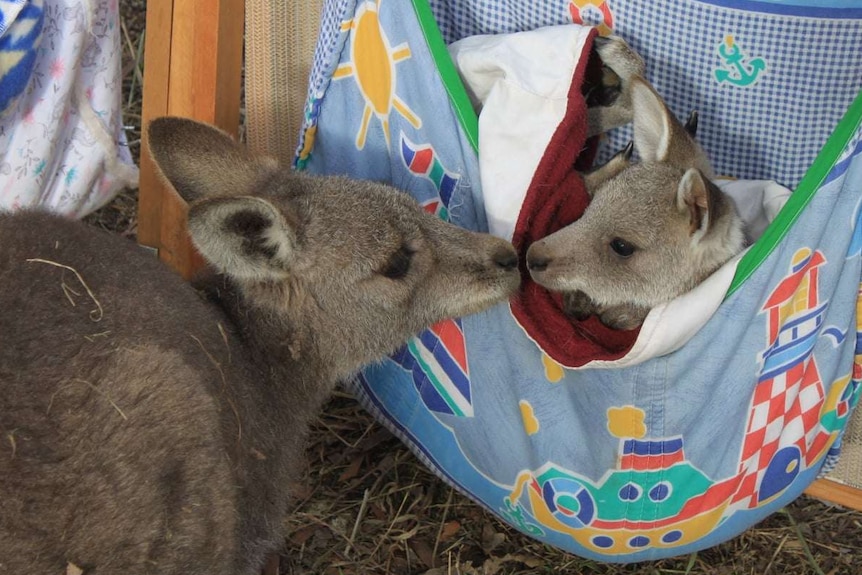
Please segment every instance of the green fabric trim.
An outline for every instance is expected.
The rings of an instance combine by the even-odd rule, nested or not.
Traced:
[[[478,118],[452,59],[427,0],[413,0],[413,6],[425,40],[437,67],[440,77],[444,84],[459,122],[474,152],[478,154]]]
[[[860,91],[795,190],[776,218],[767,228],[762,236],[740,260],[726,297],[732,295],[754,272],[779,244],[818,190],[862,122],[862,91]]]

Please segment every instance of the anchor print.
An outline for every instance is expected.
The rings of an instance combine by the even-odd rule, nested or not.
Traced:
[[[753,85],[757,80],[762,72],[766,70],[766,62],[761,58],[748,59],[732,36],[728,35],[718,47],[718,52],[726,67],[715,70],[715,76],[718,83],[726,82],[739,87],[745,87]]]

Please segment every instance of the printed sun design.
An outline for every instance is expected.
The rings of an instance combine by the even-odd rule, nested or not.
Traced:
[[[380,120],[387,146],[390,142],[389,127],[389,117],[392,107],[398,112],[415,128],[421,128],[421,121],[402,99],[395,94],[396,82],[396,71],[395,64],[412,56],[407,42],[391,47],[378,18],[380,0],[365,2],[359,9],[353,19],[344,22],[341,27],[342,31],[351,31],[350,42],[351,53],[353,61],[340,64],[332,75],[335,80],[353,76],[365,102],[360,126],[356,141],[356,148],[362,150],[365,144],[372,113]]]

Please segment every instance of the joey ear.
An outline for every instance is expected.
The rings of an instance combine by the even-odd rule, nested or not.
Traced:
[[[696,110],[692,110],[689,115],[684,127],[687,133],[693,138],[696,136],[698,125],[699,119],[699,115]]]
[[[189,210],[188,231],[195,245],[203,256],[220,271],[236,278],[257,281],[284,278],[296,251],[296,222],[265,199],[242,196],[202,200],[192,205]]]
[[[603,184],[618,175],[630,165],[633,147],[631,140],[626,146],[603,165],[583,174],[584,183],[587,192],[591,198],[597,189]]]
[[[640,78],[632,79],[631,93],[633,116],[633,139],[635,147],[641,159],[646,162],[659,162],[667,159],[673,134],[672,117],[669,111],[660,97],[646,81]]]
[[[228,134],[211,125],[184,118],[174,117],[162,117],[152,120],[147,127],[147,141],[152,157],[164,176],[186,202],[190,202],[206,197],[243,194],[248,193],[264,171],[276,167],[276,162],[268,158],[254,158]]]
[[[698,240],[709,231],[710,223],[715,213],[715,195],[711,185],[699,170],[692,168],[686,171],[679,183],[676,200],[678,209],[683,213],[689,213],[689,232],[691,236],[696,236]]]
[[[692,132],[696,131],[697,116],[694,112],[685,126],[672,114],[659,94],[644,79],[638,78],[632,81],[632,99],[634,138],[635,148],[643,161],[668,163],[681,169],[696,168],[708,176],[712,173],[708,158],[703,150],[694,138]]]

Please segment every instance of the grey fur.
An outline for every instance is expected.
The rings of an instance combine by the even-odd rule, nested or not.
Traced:
[[[599,85],[591,89],[600,93],[610,101],[594,106],[588,93],[587,98],[588,106],[587,113],[587,135],[592,136],[601,134],[613,128],[629,123],[632,118],[631,88],[630,83],[633,78],[642,77],[644,73],[644,63],[641,57],[634,51],[618,36],[596,37],[594,41],[595,49],[602,63],[602,75]]]
[[[194,289],[134,244],[78,223],[35,211],[0,216],[0,573],[60,574],[71,563],[89,574],[257,574],[267,553],[279,550],[290,485],[302,467],[307,425],[338,380],[385,356],[426,326],[447,317],[469,314],[505,300],[517,288],[519,277],[514,249],[501,239],[460,229],[420,210],[411,198],[383,185],[340,178],[313,178],[278,169],[270,162],[251,157],[224,134],[209,126],[174,117],[155,120],[148,129],[151,152],[166,176],[191,203],[188,226],[197,248],[221,273],[206,273]]]
[[[592,200],[582,217],[572,224],[534,243],[527,251],[527,264],[533,279],[548,289],[563,292],[566,311],[580,320],[594,313],[608,326],[619,329],[633,329],[642,323],[650,309],[689,291],[742,249],[745,243],[742,223],[733,204],[709,179],[712,174],[708,158],[689,132],[670,112],[656,91],[641,77],[627,79],[634,128],[634,144],[641,161],[632,164],[629,153],[621,152],[605,165],[585,175],[585,183]],[[629,255],[624,255],[632,245],[636,249]]]

